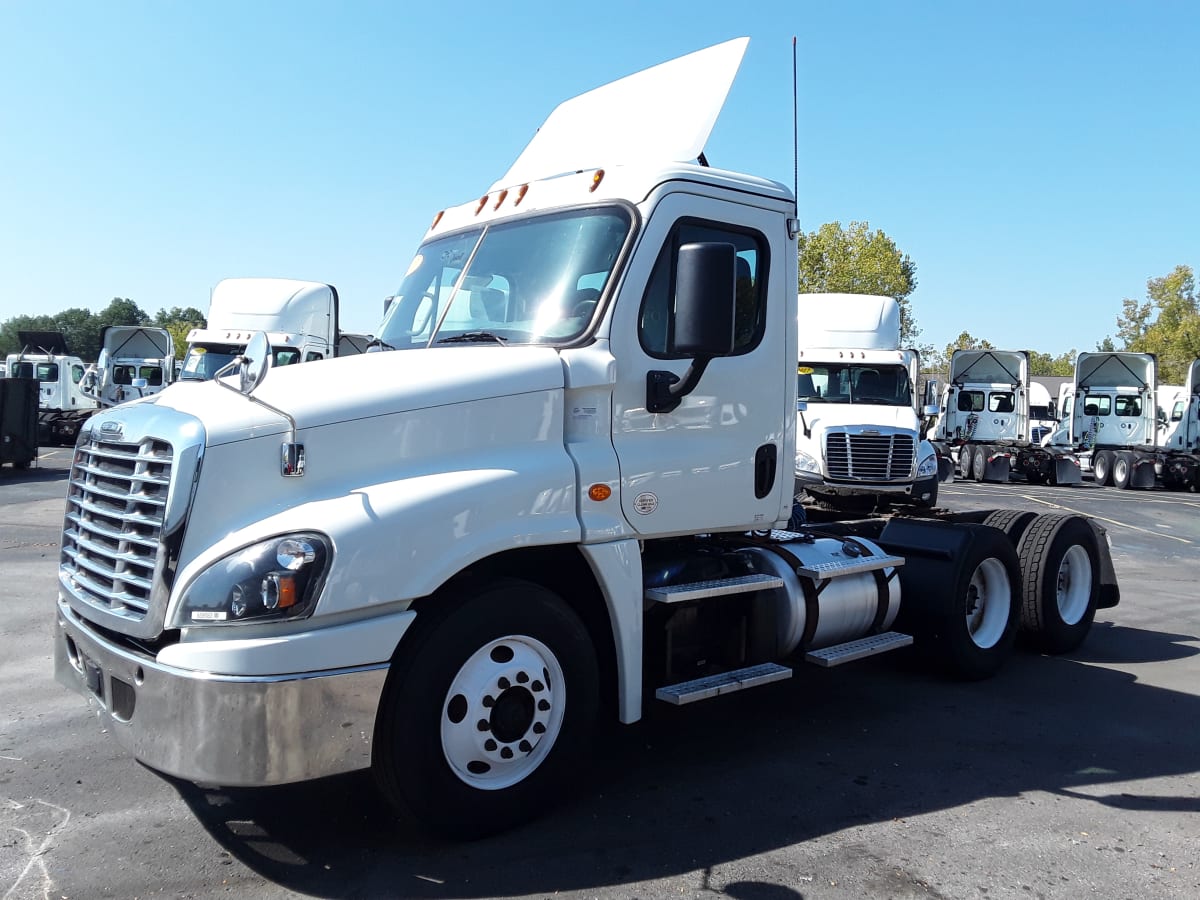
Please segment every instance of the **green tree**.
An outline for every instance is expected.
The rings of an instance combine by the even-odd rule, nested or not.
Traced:
[[[169,310],[161,308],[154,317],[153,322],[155,326],[165,328],[172,337],[174,344],[174,351],[177,359],[182,359],[186,352],[187,344],[187,334],[194,328],[201,328],[206,327],[206,318],[201,311],[193,307],[182,308],[174,307]]]
[[[100,328],[102,323],[90,310],[80,307],[74,307],[63,311],[54,316],[55,330],[62,332],[70,354],[80,357],[87,361],[96,361],[100,347]]]
[[[1074,374],[1074,367],[1077,351],[1073,349],[1057,356],[1052,356],[1048,353],[1029,351],[1030,374],[1036,376],[1070,376]]]
[[[0,356],[5,356],[11,353],[17,353],[24,349],[19,337],[19,332],[40,331],[53,331],[58,330],[53,316],[42,315],[36,316],[22,315],[11,318],[0,325]]]
[[[144,325],[149,324],[150,318],[135,302],[126,298],[120,298],[114,297],[109,304],[96,315],[101,325]]]
[[[832,292],[883,295],[895,298],[900,305],[902,346],[914,345],[921,332],[917,326],[908,299],[917,286],[916,267],[910,257],[899,250],[894,241],[881,230],[871,230],[868,222],[852,222],[845,228],[837,221],[820,226],[817,231],[801,234],[798,239],[798,291],[803,292],[821,293]]]
[[[1197,295],[1193,270],[1189,266],[1179,265],[1165,277],[1147,279],[1147,300],[1122,299],[1123,311],[1116,321],[1124,350],[1153,353],[1158,357],[1160,380],[1167,383],[1181,383],[1186,377],[1188,367],[1194,359],[1200,358],[1200,299]]]

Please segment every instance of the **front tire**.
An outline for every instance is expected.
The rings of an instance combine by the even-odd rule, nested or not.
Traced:
[[[1022,578],[1021,632],[1044,652],[1057,654],[1069,652],[1079,646],[1088,634],[1095,615],[1099,594],[1099,554],[1095,532],[1082,517],[1071,515],[1044,515],[1037,518],[1027,529],[1018,546]]]
[[[420,613],[431,620],[420,632],[401,642],[381,702],[372,766],[385,797],[430,829],[456,838],[475,838],[505,830],[537,816],[577,784],[598,716],[599,682],[595,651],[583,622],[558,596],[538,585],[514,579],[498,579],[471,593],[435,598],[433,603],[447,605]]]

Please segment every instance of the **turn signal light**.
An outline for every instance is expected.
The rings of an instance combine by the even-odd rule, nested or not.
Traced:
[[[591,500],[598,502],[606,500],[611,496],[612,492],[611,488],[605,484],[598,483],[590,486],[588,491],[588,495]]]

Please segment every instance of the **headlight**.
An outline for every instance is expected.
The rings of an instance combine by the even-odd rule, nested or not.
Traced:
[[[247,622],[282,621],[306,617],[312,613],[331,556],[328,539],[313,532],[276,537],[239,550],[219,560],[194,579],[185,590],[181,604],[175,616],[174,627],[189,627]]]
[[[795,470],[798,472],[807,472],[820,474],[821,470],[819,461],[810,455],[801,451],[797,451],[796,455]]]
[[[926,477],[937,474],[938,471],[936,454],[931,454],[923,459],[918,466],[917,473],[918,478]]]

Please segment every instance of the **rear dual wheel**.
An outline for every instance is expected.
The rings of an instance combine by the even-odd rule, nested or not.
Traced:
[[[1099,555],[1097,534],[1083,517],[1072,515],[1044,515],[1036,518],[1023,533],[1017,549],[1022,575],[1021,631],[1037,648],[1049,653],[1064,653],[1075,649],[1086,637],[1094,619],[1099,593]]]

